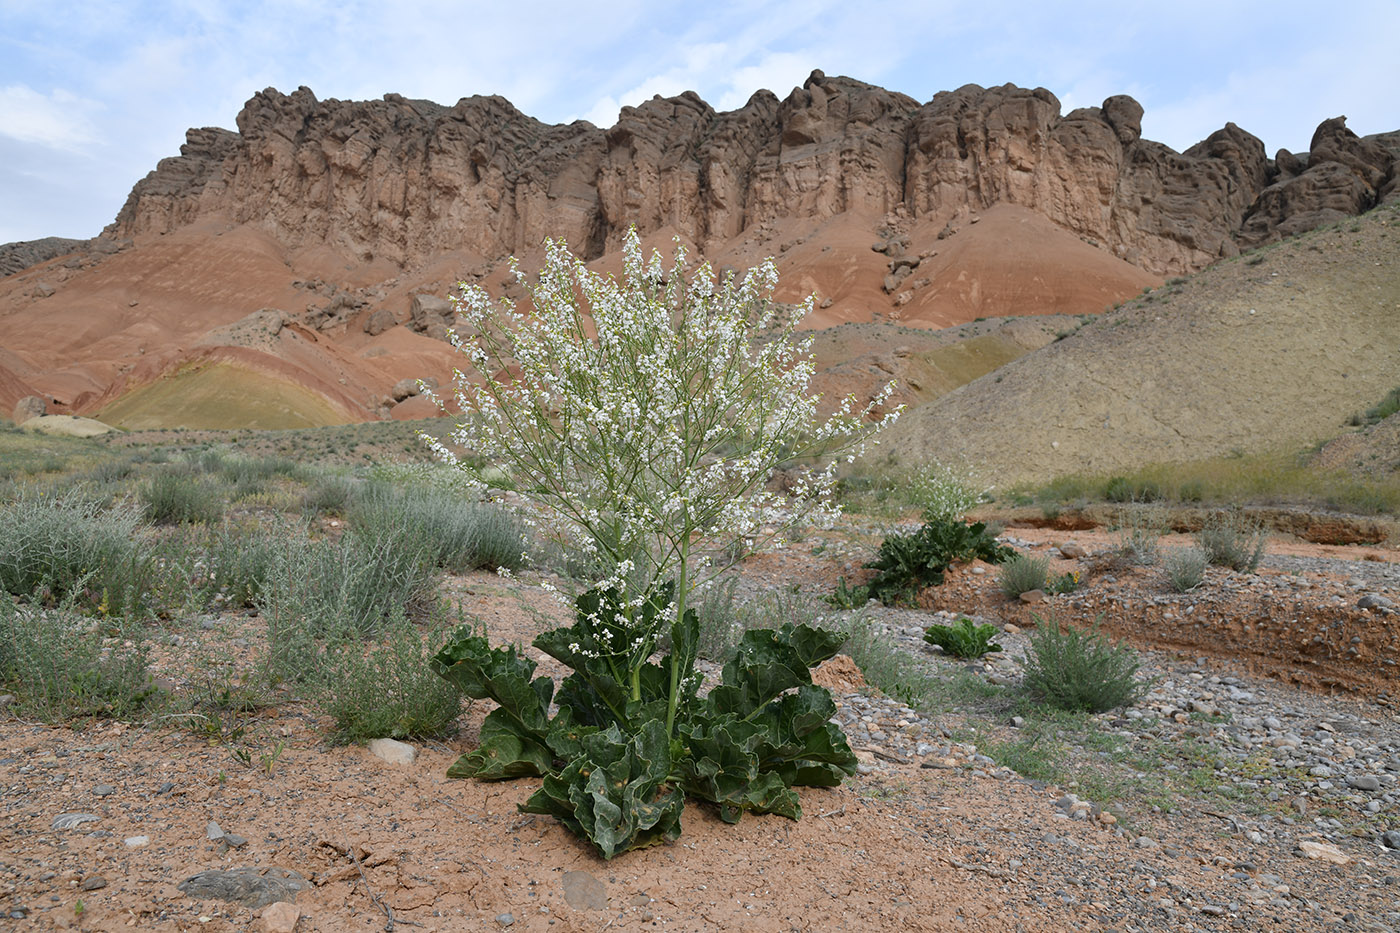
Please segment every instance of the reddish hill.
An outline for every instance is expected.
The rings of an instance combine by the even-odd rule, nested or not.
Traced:
[[[53,259],[54,243],[0,246],[10,275],[0,279],[0,410],[37,393],[59,412],[97,413],[134,389],[188,370],[221,361],[301,387],[321,399],[315,417],[351,420],[422,413],[425,403],[392,391],[402,379],[447,379],[455,359],[446,341],[452,320],[442,297],[461,278],[507,294],[505,257],[515,252],[531,270],[544,235],[561,235],[598,269],[614,269],[621,236],[632,223],[666,252],[675,235],[718,265],[739,268],[776,255],[784,300],[818,299],[808,326],[819,330],[854,322],[940,328],[987,316],[1095,313],[1171,273],[1196,269],[1254,242],[1363,209],[1395,193],[1396,134],[1359,140],[1337,119],[1321,125],[1311,153],[1267,159],[1261,142],[1231,124],[1181,155],[1139,136],[1141,107],[1124,96],[1062,116],[1055,96],[1042,89],[964,87],[921,104],[903,95],[818,72],[781,102],[765,90],[738,111],[717,113],[692,93],[625,109],[616,127],[541,125],[498,98],[466,98],[450,108],[388,94],[381,102],[318,101],[309,90],[259,92],[238,116],[239,131],[192,129],[182,150],[141,181],[104,237]],[[179,408],[157,413],[171,424],[193,423]],[[178,407],[181,392],[150,394]],[[839,334],[823,344],[840,359]]]

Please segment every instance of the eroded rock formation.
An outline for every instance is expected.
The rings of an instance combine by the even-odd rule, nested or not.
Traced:
[[[404,266],[443,249],[468,249],[488,260],[534,248],[547,235],[563,236],[588,259],[615,248],[630,223],[647,233],[670,227],[705,248],[769,221],[792,217],[819,219],[849,211],[877,214],[902,209],[914,218],[950,221],[1003,201],[1022,205],[1158,275],[1195,270],[1248,246],[1361,211],[1396,193],[1397,145],[1387,137],[1357,138],[1339,117],[1322,123],[1305,158],[1282,151],[1270,161],[1260,140],[1231,123],[1182,154],[1141,137],[1142,107],[1125,95],[1062,116],[1058,99],[1047,90],[969,85],[923,103],[858,81],[815,73],[783,101],[761,90],[740,110],[718,113],[692,92],[624,109],[618,124],[604,131],[586,122],[552,126],[533,120],[499,97],[470,97],[448,107],[391,94],[371,102],[319,101],[307,87],[288,95],[269,89],[254,95],[237,118],[238,131],[192,129],[182,150],[137,184],[107,235],[126,236],[173,230],[203,215],[221,214],[236,223],[257,222],[290,247],[326,244],[364,259],[387,259]]]

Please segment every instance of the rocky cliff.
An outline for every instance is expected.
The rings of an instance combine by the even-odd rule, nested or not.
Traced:
[[[1182,154],[1141,137],[1142,107],[1125,95],[1062,116],[1058,99],[1046,89],[966,86],[925,103],[854,80],[815,73],[783,101],[761,90],[739,111],[717,112],[692,92],[624,109],[617,125],[603,131],[586,122],[546,126],[498,97],[470,97],[448,107],[391,94],[371,102],[319,101],[307,87],[286,95],[272,89],[255,94],[237,118],[238,131],[192,129],[182,150],[137,184],[106,236],[169,232],[208,214],[258,224],[289,247],[326,244],[358,258],[387,260],[404,267],[443,249],[465,249],[490,259],[535,248],[546,235],[563,236],[588,259],[610,251],[633,222],[645,233],[670,229],[706,248],[773,220],[898,211],[918,221],[951,222],[1003,202],[1021,205],[1157,275],[1192,271],[1248,247],[1365,210],[1397,193],[1400,133],[1360,139],[1338,117],[1320,125],[1309,153],[1267,156],[1262,142],[1231,123]]]

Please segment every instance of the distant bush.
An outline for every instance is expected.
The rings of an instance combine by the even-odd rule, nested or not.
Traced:
[[[158,697],[148,672],[145,649],[137,633],[105,629],[107,623],[78,615],[67,608],[45,609],[0,598],[0,685],[15,695],[21,715],[51,723],[86,717],[133,719],[149,711]]]
[[[1047,584],[1049,557],[1036,557],[1026,554],[1017,554],[1002,563],[998,575],[998,582],[1003,595],[1013,599],[1032,590],[1044,590]]]
[[[148,520],[156,524],[215,524],[222,518],[224,507],[223,491],[213,483],[185,470],[171,469],[156,474],[140,488],[140,499]]]
[[[1176,548],[1166,552],[1162,562],[1165,579],[1172,590],[1178,593],[1184,593],[1195,589],[1204,582],[1206,569],[1209,563],[1206,553],[1196,546],[1186,548]]]
[[[1196,536],[1199,547],[1204,553],[1209,564],[1228,567],[1239,572],[1253,572],[1257,568],[1267,550],[1267,530],[1260,522],[1248,518],[1237,512],[1217,512],[1207,517]]]
[[[1163,492],[1159,484],[1150,480],[1136,478],[1132,479],[1122,476],[1116,476],[1109,479],[1104,488],[1104,496],[1107,501],[1119,503],[1142,502],[1153,502],[1163,498]]]
[[[912,598],[920,587],[942,585],[947,569],[955,562],[981,559],[989,563],[999,563],[1011,558],[1015,552],[1010,548],[1000,545],[984,523],[967,523],[957,520],[940,519],[926,522],[918,531],[907,535],[889,535],[882,543],[876,560],[864,566],[877,572],[865,586],[849,590],[843,584],[834,599],[855,608],[871,597],[888,606]]]
[[[353,478],[331,473],[323,473],[312,479],[302,498],[302,508],[306,513],[343,515],[347,512],[358,484]]]
[[[491,503],[465,501],[431,489],[419,488],[397,489],[375,482],[363,488],[354,500],[349,513],[351,529],[370,537],[393,537],[405,547],[426,549],[434,566],[456,572],[478,569],[517,569],[522,565],[525,547],[525,528],[520,519],[504,507]]]
[[[1030,651],[1027,655],[1023,686],[1034,697],[1059,709],[1078,712],[1101,712],[1129,705],[1141,697],[1151,683],[1137,680],[1140,663],[1137,654],[1126,646],[1112,644],[1098,632],[1098,623],[1088,633],[1067,627],[1062,630],[1058,622],[1034,617],[1037,627],[1030,637]]]
[[[1129,564],[1140,566],[1154,566],[1160,559],[1159,539],[1167,532],[1167,524],[1164,515],[1158,508],[1131,507],[1118,510],[1115,523],[1117,534],[1117,551],[1120,558]]]

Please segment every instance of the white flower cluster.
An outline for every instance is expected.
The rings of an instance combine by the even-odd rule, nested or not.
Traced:
[[[678,582],[672,613],[683,611],[690,589],[728,567],[719,555],[775,544],[801,523],[829,521],[837,512],[829,502],[839,456],[854,458],[874,431],[894,420],[896,411],[874,420],[893,386],[865,407],[848,397],[835,415],[820,421],[809,383],[814,370],[809,340],[798,339],[795,328],[811,306],[783,307],[772,300],[778,272],[770,259],[737,281],[732,274],[719,283],[706,263],[687,276],[686,252],[679,244],[669,271],[658,252],[645,262],[635,229],[625,240],[623,281],[590,272],[561,242],[547,241],[545,264],[525,306],[492,302],[482,288],[464,283],[455,304],[476,336],[459,344],[468,365],[455,374],[455,391],[464,419],[450,439],[491,466],[467,471],[485,485],[506,485],[533,503],[533,522],[547,536],[577,546],[607,569],[602,585],[617,589],[629,610],[635,610],[667,579]],[[827,465],[806,472],[783,494],[768,491],[766,481],[782,465],[821,458]],[[650,652],[656,632],[617,632],[613,648]],[[453,459],[446,445],[437,444],[439,455]]]

